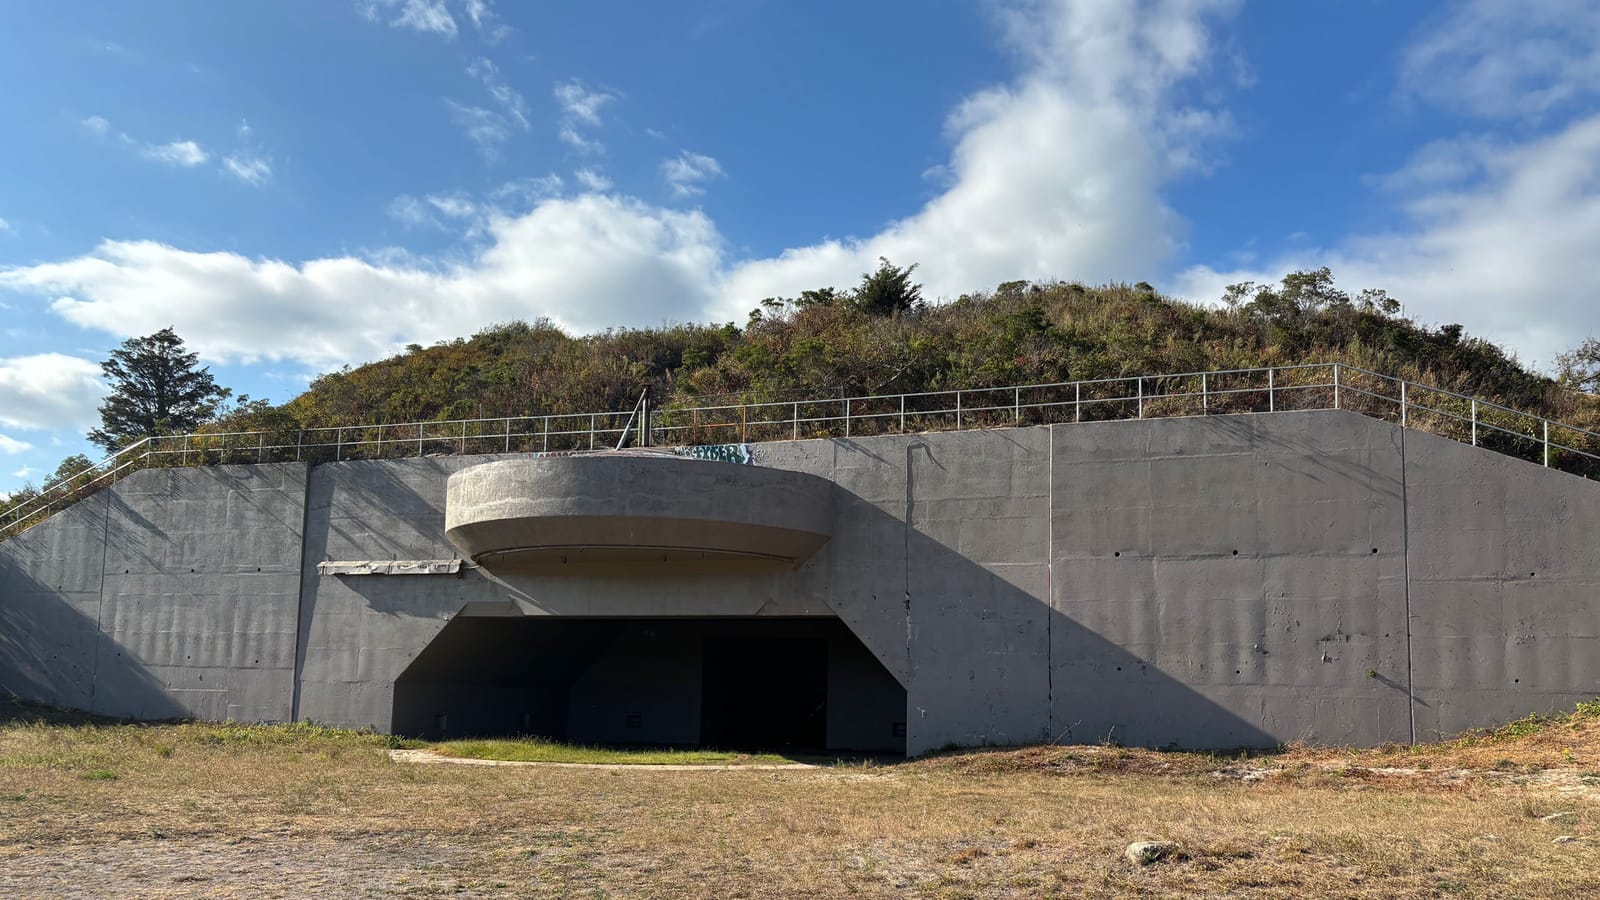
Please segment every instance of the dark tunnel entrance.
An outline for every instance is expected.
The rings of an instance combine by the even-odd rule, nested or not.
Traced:
[[[563,617],[461,617],[454,620],[423,650],[395,683],[393,731],[426,739],[529,735],[582,744],[716,747],[720,749],[905,753],[905,690],[842,623],[835,619],[583,619]]]

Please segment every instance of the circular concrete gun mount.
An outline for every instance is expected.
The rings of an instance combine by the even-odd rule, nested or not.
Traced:
[[[453,474],[447,483],[446,534],[471,559],[491,570],[580,573],[587,569],[611,573],[633,569],[710,572],[798,566],[830,539],[833,520],[834,484],[812,475],[752,465],[668,457],[594,455],[503,460],[470,467]]]

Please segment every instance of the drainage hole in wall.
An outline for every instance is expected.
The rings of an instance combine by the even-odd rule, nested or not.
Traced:
[[[1536,576],[1536,573],[1532,572],[1530,572],[1530,578]]]
[[[1371,548],[1371,552],[1376,555],[1379,551],[1379,548],[1373,547],[1375,548]]]
[[[1238,556],[1240,552],[1236,549],[1232,551],[1232,555],[1234,556]]]
[[[1120,557],[1120,551],[1116,551],[1115,553],[1114,551],[1114,557]]]
[[[1117,666],[1116,669],[1116,671],[1122,671],[1122,667],[1121,666]]]
[[[1515,678],[1514,681],[1514,683],[1520,683],[1520,678]]]
[[[1242,670],[1236,670],[1236,675],[1241,674],[1242,674]]]

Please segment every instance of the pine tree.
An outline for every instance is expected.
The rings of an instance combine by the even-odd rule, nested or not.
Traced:
[[[149,336],[128,339],[100,365],[112,388],[99,410],[103,425],[88,435],[89,440],[112,452],[140,438],[158,434],[188,432],[209,419],[232,391],[218,386],[207,368],[197,367],[198,355],[187,351],[182,340],[170,326]]]

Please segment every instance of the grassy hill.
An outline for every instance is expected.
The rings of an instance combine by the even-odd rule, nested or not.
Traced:
[[[940,305],[925,304],[901,270],[887,264],[852,291],[823,290],[763,301],[744,324],[677,324],[572,337],[545,320],[497,324],[469,337],[425,347],[413,345],[395,357],[322,375],[301,395],[276,408],[258,404],[237,412],[223,424],[239,430],[625,410],[648,388],[657,406],[714,399],[750,402],[1011,385],[1141,374],[1339,361],[1452,389],[1582,425],[1597,418],[1593,401],[1520,364],[1511,353],[1454,325],[1432,328],[1397,315],[1398,305],[1379,290],[1353,297],[1335,288],[1327,270],[1291,274],[1278,286],[1236,286],[1221,306],[1201,306],[1162,296],[1147,285],[1011,282]],[[885,273],[902,275],[901,295],[887,300],[871,294]]]

